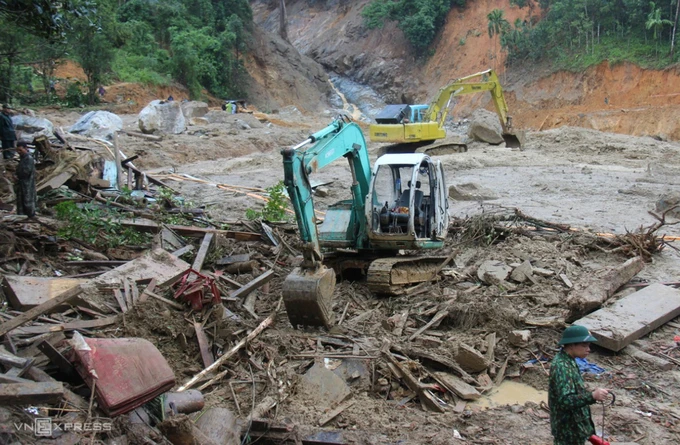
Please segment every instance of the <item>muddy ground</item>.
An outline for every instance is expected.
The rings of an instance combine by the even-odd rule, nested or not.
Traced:
[[[362,281],[341,281],[336,289],[333,312],[341,324],[329,332],[315,328],[294,330],[283,314],[235,360],[228,362],[229,379],[203,390],[209,405],[228,407],[242,419],[267,395],[281,398],[277,408],[267,414],[277,422],[297,424],[301,431],[314,431],[329,402],[305,391],[303,375],[322,355],[357,356],[366,370],[349,383],[355,403],[326,425],[351,443],[418,444],[490,443],[501,444],[551,444],[548,413],[542,403],[546,394],[523,389],[527,402],[515,400],[508,392],[454,411],[457,401],[443,391],[434,393],[448,404],[443,414],[425,411],[417,398],[393,375],[379,351],[387,340],[401,348],[403,355],[415,360],[404,348],[446,357],[464,342],[485,354],[487,334],[497,334],[493,364],[484,372],[471,374],[483,386],[485,373],[493,380],[506,361],[506,380],[546,391],[548,378],[543,364],[528,361],[553,356],[563,320],[569,316],[566,300],[572,291],[556,276],[564,272],[575,285],[588,283],[631,256],[597,241],[595,231],[621,235],[658,221],[648,213],[663,194],[680,191],[680,144],[565,127],[530,134],[522,151],[473,142],[467,152],[441,156],[449,185],[475,183],[487,190],[491,198],[483,201],[451,201],[450,214],[464,231],[453,230],[443,256],[458,248],[454,263],[445,269],[444,278],[428,287],[426,292],[410,297],[378,298],[369,293]],[[246,209],[261,207],[263,202],[247,195],[216,188],[211,183],[267,188],[282,180],[280,148],[297,144],[330,122],[332,115],[309,117],[290,107],[275,115],[241,114],[227,117],[225,123],[191,128],[185,133],[153,142],[130,136],[120,136],[120,147],[127,156],[139,155],[136,166],[160,176],[194,206],[205,206],[212,221],[244,221]],[[606,432],[613,440],[651,445],[680,443],[680,410],[678,406],[680,370],[659,371],[626,355],[595,349],[589,360],[608,370],[604,375],[587,377],[591,384],[614,389],[618,403],[606,413]],[[150,338],[167,357],[181,383],[203,368],[197,346],[183,334],[189,326],[182,312],[171,311],[152,300],[126,319],[125,335]],[[258,251],[261,265],[274,265],[277,276],[267,293],[258,290],[254,309],[259,318],[247,315],[237,303],[226,305],[245,319],[215,334],[226,350],[241,329],[254,327],[273,310],[280,296],[280,286],[294,261],[290,251],[277,252],[262,243],[219,240],[204,267],[211,271],[220,255]],[[554,274],[536,277],[536,284],[518,283],[511,289],[480,283],[474,271],[487,258],[517,264],[526,259]],[[578,232],[504,232],[474,222],[474,216],[512,214],[515,207],[532,217],[577,228]],[[650,260],[637,278],[654,282],[677,282],[680,260],[671,244]],[[327,185],[330,196],[316,200],[320,209],[348,196],[349,168],[339,161],[312,178]],[[680,358],[673,339],[679,329],[666,325],[645,338],[644,349]],[[423,337],[409,341],[408,337],[444,307],[449,314]],[[511,329],[530,328],[532,341],[520,349],[507,342]],[[50,111],[46,116],[59,126],[74,124],[79,114]],[[410,317],[403,335],[393,335],[394,317],[408,309]],[[490,245],[478,242],[458,245],[475,230],[481,230],[495,241]],[[413,373],[428,382],[422,359],[409,365]],[[174,181],[166,174],[187,174],[209,182]],[[276,230],[295,248],[296,235],[284,226]],[[540,317],[558,320],[551,326],[541,327],[530,321]],[[135,115],[123,115],[125,129],[136,130]],[[232,277],[243,284],[261,272]],[[677,235],[677,227],[667,225],[658,232]],[[601,408],[595,407],[596,425],[601,426]],[[373,160],[380,147],[368,144]],[[227,385],[227,381],[252,382],[257,383]]]

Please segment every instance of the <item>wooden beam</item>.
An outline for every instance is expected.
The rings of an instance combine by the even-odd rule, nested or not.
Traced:
[[[18,327],[61,305],[66,303],[84,291],[83,285],[78,285],[41,304],[14,318],[4,323],[0,324],[0,338],[9,332]]]
[[[406,367],[401,364],[393,354],[389,351],[389,347],[384,347],[382,351],[383,356],[397,371],[400,375],[396,376],[401,379],[402,379],[406,386],[417,394],[423,406],[429,410],[437,412],[444,412],[444,409],[428,391],[422,388],[421,384]]]
[[[192,267],[192,269],[200,273],[202,266],[206,256],[209,251],[210,246],[213,239],[214,235],[213,233],[206,233],[204,237],[198,252],[194,260]]]
[[[60,401],[64,395],[64,390],[63,383],[59,382],[31,382],[28,383],[4,384],[0,385],[0,405],[6,406],[23,405],[39,403],[54,403]]]
[[[209,345],[209,341],[203,329],[202,324],[198,322],[193,323],[201,355],[204,365],[204,367],[208,367],[214,363],[214,358],[210,349]]]
[[[118,320],[118,316],[113,316],[109,317],[92,320],[81,320],[62,324],[42,325],[37,326],[21,327],[16,329],[16,334],[40,334],[52,332],[69,331],[81,329],[85,329],[108,326],[116,323]]]
[[[247,295],[254,290],[262,286],[274,278],[274,271],[270,269],[245,285],[238,289],[232,292],[229,297],[232,298],[239,298],[243,297]]]

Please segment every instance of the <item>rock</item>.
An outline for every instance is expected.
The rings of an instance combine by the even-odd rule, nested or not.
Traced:
[[[511,279],[520,283],[525,281],[526,279],[531,277],[533,273],[533,269],[529,261],[525,261],[517,267],[513,269],[510,275]]]
[[[139,114],[137,119],[138,125],[141,131],[146,134],[151,134],[156,132],[172,134],[179,134],[186,130],[186,121],[181,109],[180,103],[176,101],[166,102],[167,101],[154,100],[147,105]]]
[[[240,119],[236,119],[236,124],[238,128],[243,130],[247,130],[251,129],[251,126],[247,123]]]
[[[502,126],[501,126],[498,115],[490,111],[483,109],[476,109],[471,116],[471,122],[468,134],[470,138],[477,141],[486,142],[494,145],[498,145],[504,142]]]
[[[504,281],[511,272],[512,268],[506,264],[500,261],[488,260],[482,263],[477,270],[477,275],[480,281],[490,284],[496,284],[495,281]]]
[[[303,377],[303,384],[301,390],[308,398],[314,400],[316,408],[321,410],[335,406],[346,398],[350,393],[349,387],[343,379],[327,368],[319,363],[317,363],[305,373]]]
[[[662,195],[657,201],[655,208],[656,212],[661,214],[668,211],[667,215],[669,215],[675,218],[680,218],[680,207],[674,209],[669,211],[668,210],[675,206],[680,205],[680,193],[673,192]]]
[[[81,117],[74,125],[70,127],[68,131],[72,133],[79,134],[96,139],[109,140],[113,140],[113,134],[117,131],[122,130],[123,126],[122,119],[115,114],[105,111],[90,111]]]
[[[531,338],[531,330],[515,330],[510,332],[508,337],[508,341],[511,345],[519,347],[523,347],[527,346]]]
[[[464,371],[473,373],[480,372],[486,369],[489,365],[489,363],[485,357],[485,356],[475,349],[465,344],[461,343],[458,347],[455,355],[455,359]]]
[[[318,186],[317,188],[316,186],[315,192],[316,196],[321,197],[325,197],[329,195],[329,189],[326,187],[322,186]]]
[[[198,101],[189,101],[185,102],[181,102],[180,107],[185,118],[185,119],[198,118],[205,116],[209,111],[207,103]]]
[[[236,418],[229,409],[220,407],[212,407],[205,411],[196,421],[196,427],[211,440],[218,444],[227,445],[240,445],[240,433]]]
[[[211,110],[206,114],[202,117],[212,124],[217,123],[225,123],[233,121],[233,115],[225,113],[224,111]]]
[[[30,116],[21,114],[10,117],[17,131],[17,135],[20,141],[21,140],[31,143],[35,137],[42,136],[52,137],[54,127],[50,120]]]
[[[475,183],[464,183],[466,184],[453,185],[449,187],[449,197],[456,200],[463,201],[481,201],[498,199],[498,196],[491,190],[483,187]]]
[[[200,117],[194,117],[189,120],[191,126],[205,126],[209,124],[210,123],[206,118]]]

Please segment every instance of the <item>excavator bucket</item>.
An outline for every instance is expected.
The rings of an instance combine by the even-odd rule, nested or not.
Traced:
[[[521,131],[517,131],[510,133],[503,133],[502,135],[508,148],[520,148],[524,145],[525,139],[525,132],[520,130]]]
[[[332,321],[332,297],[336,282],[335,270],[320,265],[315,271],[296,267],[285,280],[282,286],[283,298],[289,320],[294,327],[300,325],[323,326],[330,329]]]

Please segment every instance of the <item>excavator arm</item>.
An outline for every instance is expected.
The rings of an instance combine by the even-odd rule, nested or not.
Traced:
[[[351,190],[352,198],[352,208],[350,218],[350,226],[353,239],[349,240],[354,248],[362,248],[368,239],[364,214],[365,198],[368,194],[371,171],[369,158],[364,137],[360,127],[346,118],[339,118],[323,129],[296,146],[282,150],[284,174],[284,182],[294,209],[303,245],[303,263],[290,274],[283,283],[283,295],[289,319],[294,324],[330,326],[332,313],[330,309],[331,299],[335,284],[335,272],[322,265],[323,258],[317,226],[319,222],[315,213],[310,175],[344,156],[349,162],[352,178]],[[304,151],[301,149],[309,144],[315,144]]]
[[[460,95],[489,91],[497,113],[500,119],[503,130],[503,133],[511,133],[512,129],[511,119],[508,115],[508,108],[499,79],[494,71],[490,69],[484,71],[460,78],[440,89],[438,93],[430,104],[426,116],[426,120],[438,122],[439,127],[443,127],[448,112],[450,103],[453,97]],[[474,79],[480,79],[480,81],[470,81]]]

